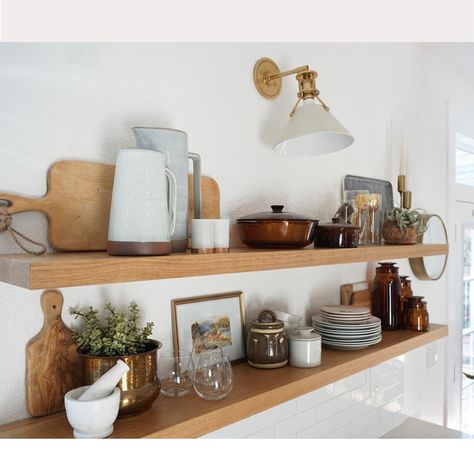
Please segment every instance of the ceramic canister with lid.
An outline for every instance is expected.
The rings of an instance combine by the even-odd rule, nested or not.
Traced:
[[[313,327],[299,327],[297,330],[288,335],[289,343],[289,364],[294,367],[307,368],[319,366],[321,363],[321,336],[313,331]]]
[[[254,367],[268,369],[281,367],[287,364],[288,360],[288,345],[283,322],[277,319],[275,313],[269,310],[264,310],[252,324],[248,332],[247,339],[247,359],[249,364]]]

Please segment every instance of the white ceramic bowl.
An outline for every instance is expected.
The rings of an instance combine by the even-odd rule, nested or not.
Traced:
[[[65,394],[65,406],[67,418],[74,431],[74,438],[105,438],[113,433],[113,424],[118,415],[120,403],[120,390],[117,386],[110,395],[102,399],[87,401],[79,401],[78,399],[85,391],[90,386],[84,386],[71,390]]]
[[[272,310],[275,314],[278,320],[282,321],[284,324],[284,329],[286,334],[290,334],[290,333],[295,331],[301,324],[301,316],[296,315],[276,310]]]

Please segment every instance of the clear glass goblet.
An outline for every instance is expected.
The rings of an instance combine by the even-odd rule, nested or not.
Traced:
[[[231,390],[233,385],[233,375],[231,365],[228,357],[224,355],[220,347],[215,349],[209,349],[200,353],[195,360],[193,381],[193,385],[196,392],[200,397],[206,400],[219,400],[225,398]]]
[[[188,352],[180,350],[169,350],[161,353],[159,358],[158,367],[158,374],[161,384],[161,393],[167,396],[174,397],[182,396],[188,393],[192,386],[192,367],[190,355]]]

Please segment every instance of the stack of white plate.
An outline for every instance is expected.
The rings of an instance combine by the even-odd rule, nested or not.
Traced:
[[[371,315],[369,308],[340,305],[329,305],[321,308],[320,314],[312,317],[313,326],[315,331],[321,335],[322,343],[333,348],[348,350],[362,349],[378,343],[382,340],[380,319]]]

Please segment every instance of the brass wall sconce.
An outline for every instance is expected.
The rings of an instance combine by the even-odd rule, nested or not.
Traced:
[[[261,58],[254,66],[253,76],[256,87],[260,94],[267,99],[274,99],[280,94],[282,83],[281,78],[295,74],[299,89],[297,94],[298,100],[290,114],[290,120],[280,133],[274,145],[274,150],[283,155],[306,156],[314,156],[331,153],[350,146],[355,141],[353,137],[332,114],[329,108],[321,98],[315,82],[318,75],[316,71],[310,70],[308,65],[281,72],[276,63],[268,58]]]

